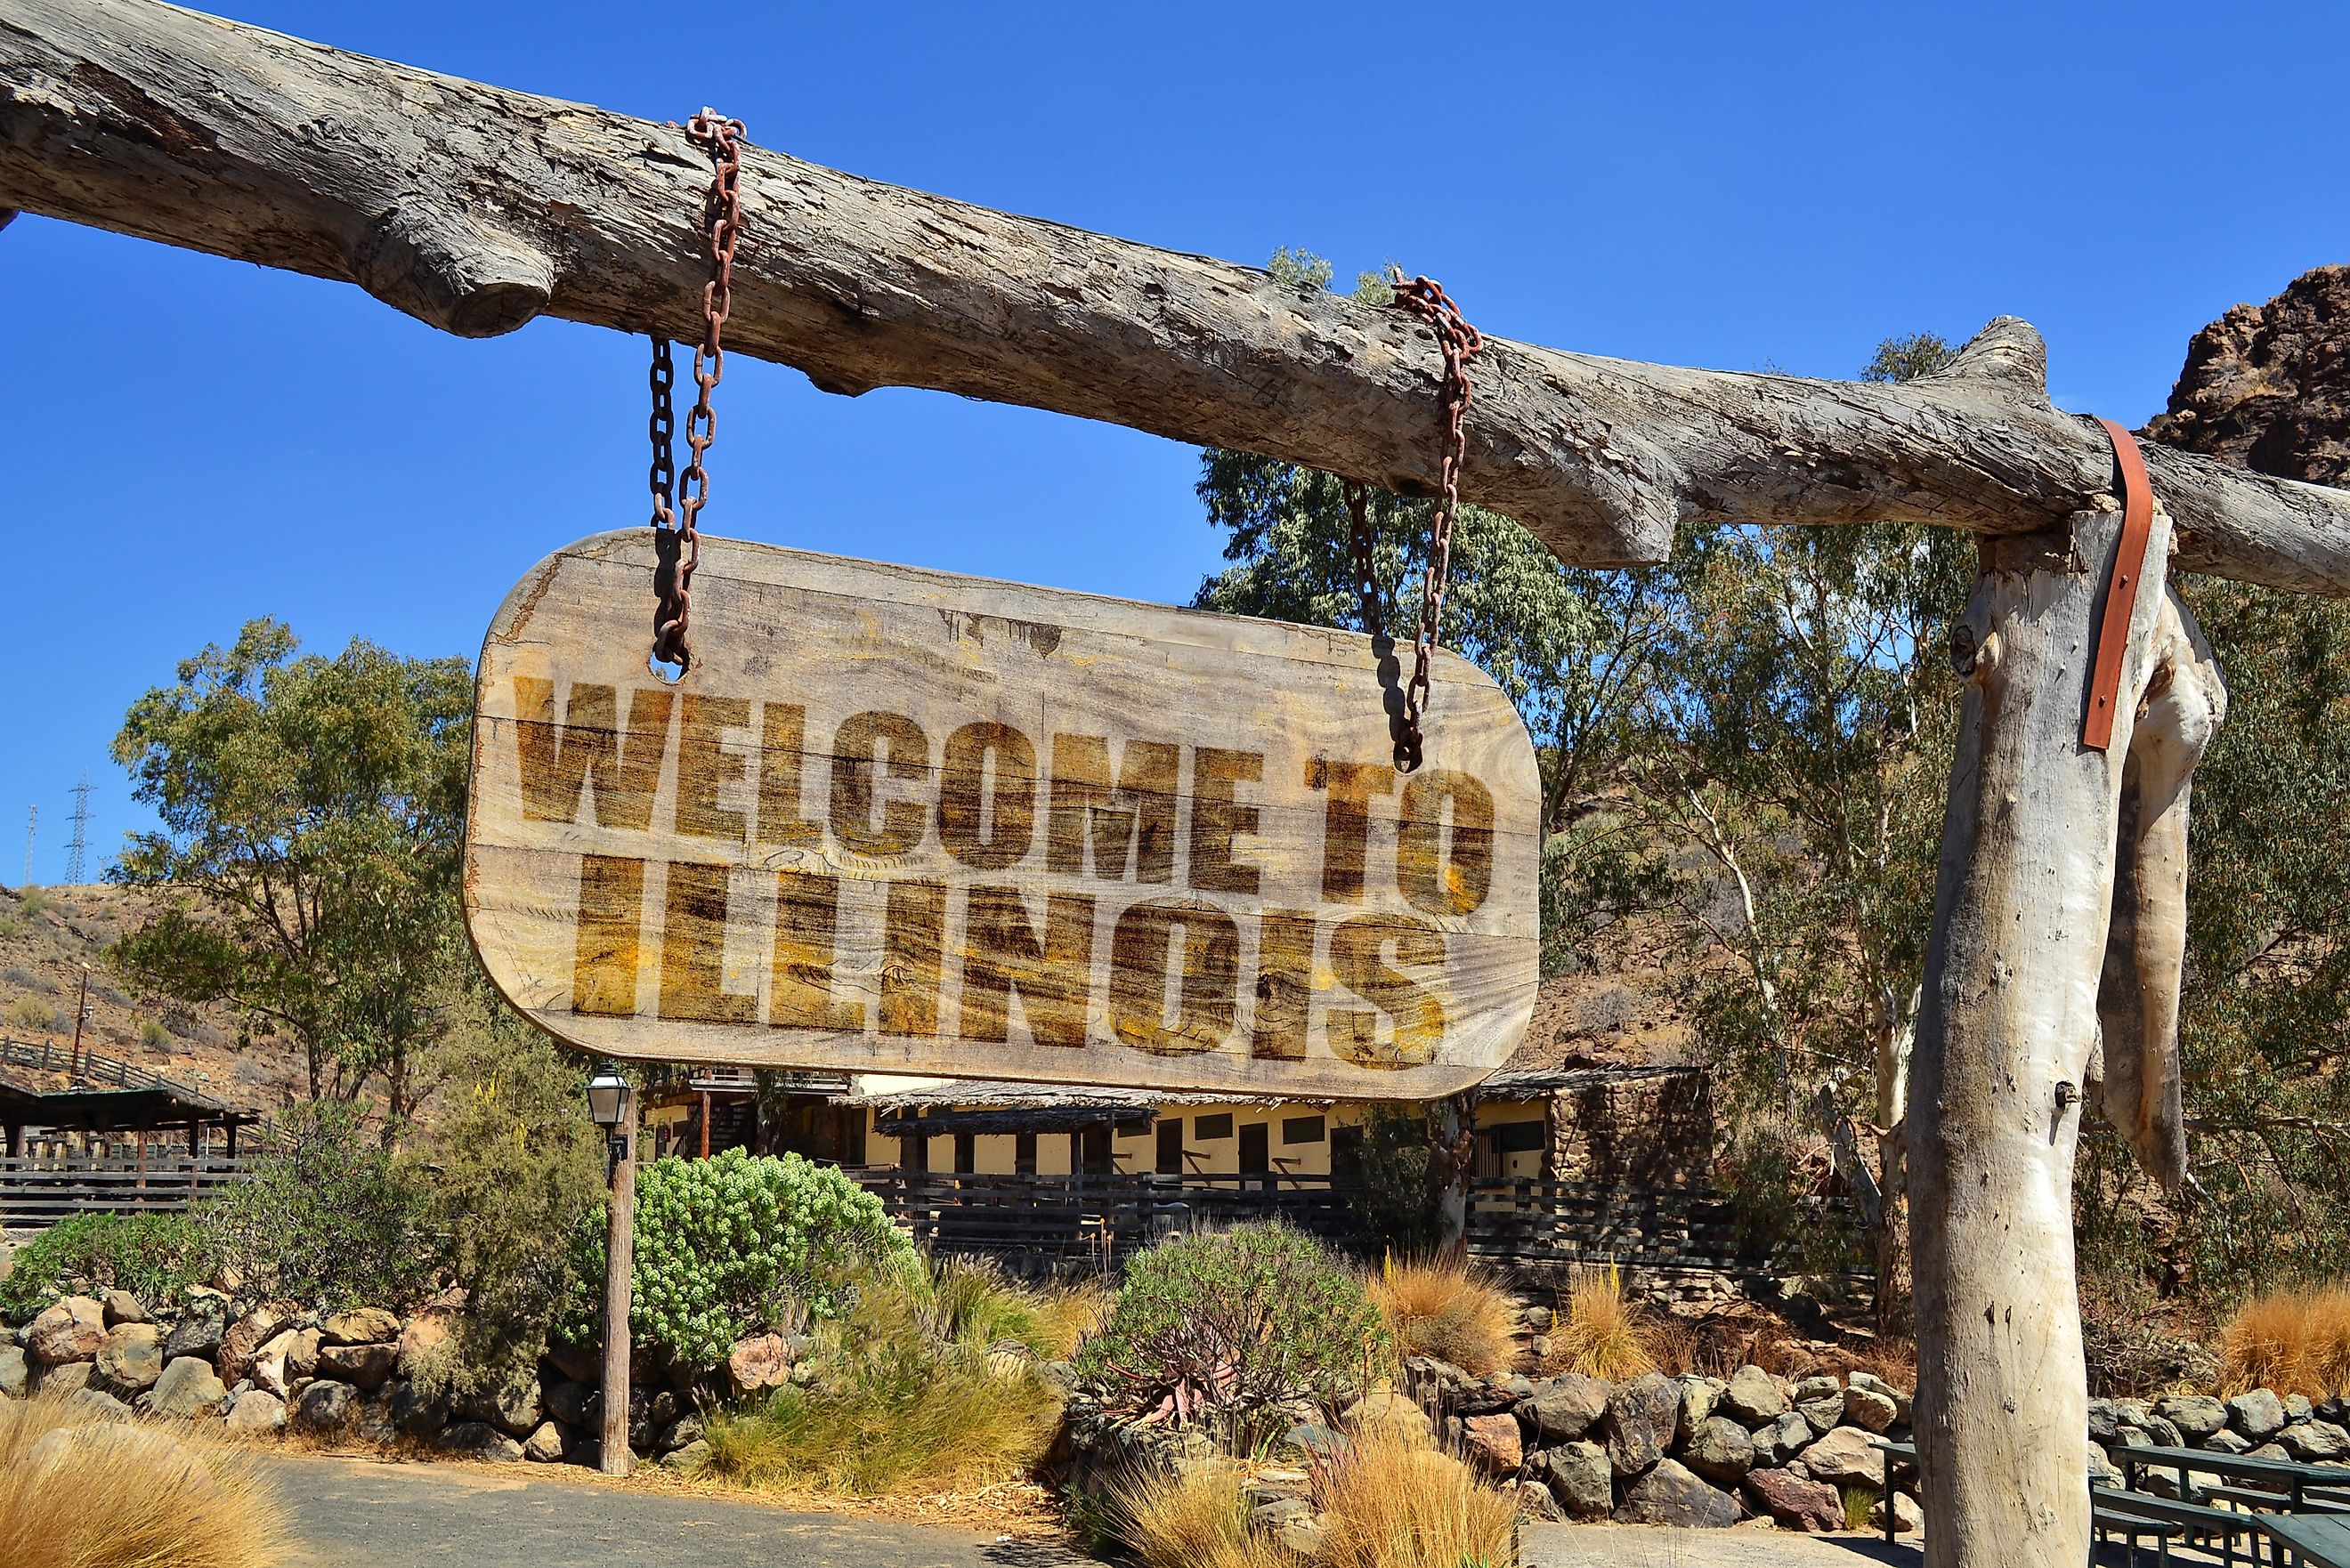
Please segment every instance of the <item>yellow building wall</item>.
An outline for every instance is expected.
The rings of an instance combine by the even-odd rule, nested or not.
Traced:
[[[1270,1106],[1168,1104],[1158,1108],[1160,1121],[1180,1118],[1184,1127],[1185,1173],[1201,1175],[1238,1174],[1243,1127],[1260,1123],[1267,1127],[1268,1158],[1274,1173],[1301,1177],[1327,1177],[1331,1168],[1332,1133],[1336,1127],[1361,1120],[1367,1114],[1365,1106],[1285,1103]],[[1148,1174],[1157,1169],[1158,1143],[1155,1126],[1135,1134],[1113,1133],[1111,1143],[1113,1168],[1119,1174]],[[1014,1174],[1017,1138],[1009,1133],[978,1135],[974,1140],[974,1174]],[[1037,1134],[1037,1175],[1067,1175],[1073,1170],[1071,1136],[1060,1131]],[[868,1167],[890,1169],[899,1166],[899,1141],[878,1131],[879,1112],[868,1109]],[[929,1138],[929,1169],[935,1175],[953,1172],[955,1138],[950,1134]],[[1319,1118],[1322,1135],[1316,1139],[1284,1142],[1284,1122]],[[1197,1132],[1201,1118],[1228,1117],[1232,1130],[1224,1137],[1203,1138]]]

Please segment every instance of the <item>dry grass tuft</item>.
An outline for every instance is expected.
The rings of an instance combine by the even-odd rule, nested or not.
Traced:
[[[1146,1568],[1296,1568],[1297,1558],[1274,1540],[1250,1528],[1251,1503],[1243,1492],[1238,1466],[1192,1467],[1179,1472],[1154,1469],[1135,1471],[1110,1486],[1106,1519],[1111,1533]]]
[[[1054,1359],[1068,1360],[1081,1341],[1099,1329],[1116,1303],[1115,1292],[1100,1281],[1089,1279],[1058,1283],[1041,1293],[1033,1309],[1038,1337]]]
[[[281,1560],[287,1540],[285,1516],[246,1460],[230,1452],[153,1428],[90,1421],[55,1397],[0,1402],[0,1562],[11,1568],[266,1568]]]
[[[1409,1260],[1399,1262],[1390,1255],[1367,1284],[1367,1293],[1385,1318],[1402,1354],[1431,1355],[1480,1376],[1509,1368],[1517,1355],[1518,1303],[1498,1287],[1485,1272],[1464,1261]]]
[[[1577,1267],[1551,1334],[1551,1352],[1542,1370],[1552,1375],[1569,1372],[1615,1382],[1627,1379],[1655,1369],[1657,1361],[1644,1335],[1639,1313],[1625,1294],[1620,1266],[1611,1263],[1603,1268]]]
[[[2268,1293],[2248,1301],[2220,1333],[2221,1376],[2226,1393],[2262,1387],[2318,1398],[2350,1391],[2350,1285],[2336,1284],[2318,1288]]]
[[[1346,1452],[1321,1469],[1315,1479],[1316,1500],[1326,1517],[1328,1568],[1501,1568],[1512,1561],[1515,1511],[1508,1498],[1479,1482],[1465,1464],[1445,1454],[1411,1446],[1390,1431],[1362,1433]]]

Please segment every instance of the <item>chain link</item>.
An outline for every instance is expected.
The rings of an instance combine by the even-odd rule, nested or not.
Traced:
[[[655,337],[652,359],[651,473],[656,553],[653,659],[684,671],[692,662],[688,639],[691,580],[698,561],[697,519],[709,496],[704,457],[714,438],[713,390],[723,376],[723,330],[731,309],[731,276],[740,229],[740,144],[745,126],[707,107],[687,123],[687,134],[711,154],[714,169],[704,213],[711,273],[703,292],[704,336],[694,350],[693,374],[698,394],[685,423],[691,456],[682,474],[676,477],[674,526],[671,525],[675,420],[670,393],[675,378],[668,340]]]
[[[1423,754],[1422,723],[1430,690],[1430,665],[1446,594],[1460,472],[1465,452],[1465,417],[1473,397],[1466,365],[1482,348],[1482,337],[1438,283],[1423,275],[1406,281],[1398,269],[1391,279],[1396,305],[1410,311],[1432,329],[1443,356],[1441,389],[1445,431],[1419,619],[1415,636],[1413,669],[1404,693],[1404,710],[1395,744],[1395,765],[1408,774],[1420,766]],[[1353,514],[1357,570],[1367,630],[1376,609],[1370,566],[1370,534],[1356,486],[1347,495]]]

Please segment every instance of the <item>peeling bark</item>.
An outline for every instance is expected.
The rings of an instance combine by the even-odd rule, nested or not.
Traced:
[[[2090,1077],[2118,862],[2129,862],[2141,911],[2126,990],[2147,987],[2147,1009],[2175,1005],[2177,950],[2157,919],[2183,895],[2186,774],[2216,720],[2216,677],[2191,642],[2165,568],[2170,519],[2158,511],[2123,672],[2124,704],[2108,753],[2079,743],[2095,636],[2121,517],[2106,510],[2077,516],[2069,528],[1986,545],[1981,582],[1951,640],[1966,685],[1911,1088],[1912,1243],[1919,1354],[1918,1429],[1931,1568],[1985,1563],[2071,1564],[2085,1560],[2088,1542],[2085,1381],[2074,1266],[2071,1186],[2085,1085]],[[2133,775],[2151,827],[2117,856],[2117,820]]]
[[[0,0],[0,204],[352,284],[438,327],[473,337],[513,330],[539,314],[690,340],[699,337],[706,157],[676,128],[432,74],[142,0]],[[1253,451],[1423,495],[1436,480],[1439,355],[1426,329],[1404,313],[1275,285],[1266,274],[893,187],[750,148],[729,348],[795,366],[829,391],[919,386],[1118,422],[1180,440]],[[1679,524],[1731,520],[1795,525],[1907,520],[2007,535],[2055,525],[2106,493],[2111,466],[2100,430],[2048,404],[2041,339],[2021,321],[1995,321],[1944,374],[1895,386],[1677,369],[1560,352],[1490,337],[1476,367],[1462,493],[1520,520],[1565,560],[1597,565],[1661,561]],[[2147,466],[2182,532],[2182,565],[2291,589],[2350,593],[2350,496],[2149,446]]]

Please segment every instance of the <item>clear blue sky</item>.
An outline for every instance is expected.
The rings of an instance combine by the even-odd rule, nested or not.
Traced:
[[[2048,336],[2058,404],[2137,422],[2161,408],[2195,328],[2316,265],[2350,260],[2350,175],[2342,123],[2350,9],[2338,5],[623,5],[584,0],[234,0],[239,19],[446,72],[669,119],[711,102],[747,120],[754,140],[858,173],[1160,244],[1257,264],[1284,244],[1325,252],[1346,275],[1392,258],[1442,279],[1482,328],[1523,340],[1659,361],[1850,376],[1884,336],[1925,328],[1960,339],[1995,314],[2023,315]],[[471,653],[503,592],[532,560],[581,534],[643,519],[644,342],[552,321],[485,343],[443,337],[354,290],[26,217],[0,234],[0,415],[16,488],[6,524],[16,671],[0,687],[0,882],[19,878],[26,805],[41,811],[36,880],[61,878],[70,785],[90,770],[92,864],[142,819],[106,749],[126,704],[189,653],[268,613],[326,650],[358,634],[411,654]],[[1193,451],[1105,425],[907,391],[827,398],[791,369],[733,359],[723,389],[709,528],[740,537],[1177,602],[1218,562],[1193,494]]]

